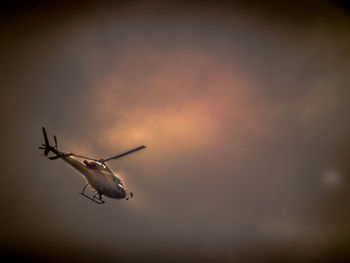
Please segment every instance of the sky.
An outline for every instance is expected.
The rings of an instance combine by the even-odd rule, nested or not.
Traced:
[[[1,177],[2,192],[0,226],[2,254],[6,260],[61,261],[83,261],[94,262],[104,260],[198,262],[249,262],[279,260],[286,262],[341,262],[350,258],[349,198],[350,114],[350,15],[349,6],[340,1],[230,2],[213,2],[127,1],[115,4],[106,1],[64,2],[17,1],[3,6],[1,18],[1,64],[2,171]],[[49,161],[37,148],[43,141],[41,126],[46,127],[50,137],[57,135],[59,150],[99,158],[106,158],[141,145],[146,145],[147,149],[109,163],[110,168],[122,179],[126,188],[136,195],[130,201],[106,199],[106,205],[96,205],[78,194],[84,186],[84,179],[61,160]]]

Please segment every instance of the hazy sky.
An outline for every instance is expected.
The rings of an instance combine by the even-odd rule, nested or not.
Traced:
[[[87,3],[43,5],[39,2],[5,6],[1,29],[1,69],[2,157],[1,244],[7,254],[31,255],[34,259],[50,257],[58,259],[65,253],[72,253],[81,260],[87,250],[94,255],[116,259],[139,256],[152,261],[156,259],[226,261],[280,258],[301,261],[321,261],[328,258],[343,259],[348,257],[350,236],[349,176],[350,126],[350,30],[349,9],[337,2],[286,2],[219,4],[209,4],[157,2],[126,2],[115,5],[91,1]],[[45,126],[49,134],[57,136],[59,149],[93,157],[105,158],[143,144],[147,149],[110,163],[110,167],[122,178],[127,189],[135,193],[135,198],[127,202],[108,199],[105,205],[98,206],[78,194],[84,185],[84,180],[61,160],[51,161],[43,157],[37,147],[43,142],[41,126]]]

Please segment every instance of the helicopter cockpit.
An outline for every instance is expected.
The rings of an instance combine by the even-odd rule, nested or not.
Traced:
[[[90,162],[86,160],[84,160],[83,163],[86,167],[91,169],[94,170],[98,170],[104,172],[102,171],[109,173],[113,174],[113,173],[105,164],[93,161]]]
[[[94,169],[92,168],[96,168],[97,165],[96,162],[90,162],[86,160],[83,161],[83,162],[86,167]]]

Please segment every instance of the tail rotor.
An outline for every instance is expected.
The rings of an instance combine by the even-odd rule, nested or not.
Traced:
[[[57,139],[55,135],[53,136],[54,138],[55,145],[54,147],[49,144],[48,136],[47,135],[46,130],[43,126],[42,128],[43,134],[44,135],[44,139],[45,143],[40,146],[39,145],[39,149],[44,150],[44,155],[47,156],[49,156],[48,155],[50,151],[57,155],[55,156],[51,157],[47,157],[50,159],[53,160],[59,158],[59,156],[57,152]]]
[[[44,138],[45,142],[46,143],[42,145],[45,147],[44,150],[44,155],[47,156],[50,151],[50,146],[47,135],[46,131],[44,127],[42,127]]]
[[[42,145],[44,146],[41,146],[37,147],[40,149],[43,149],[44,151],[45,147],[42,147],[45,146],[43,143]]]

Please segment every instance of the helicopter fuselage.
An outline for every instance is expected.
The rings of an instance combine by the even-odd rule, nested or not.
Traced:
[[[54,152],[67,163],[83,175],[87,182],[92,188],[96,190],[98,194],[106,196],[111,198],[118,199],[122,199],[126,198],[126,191],[121,181],[105,164],[101,164],[97,162],[92,162],[84,164],[73,158],[69,156],[71,154],[54,149]]]

